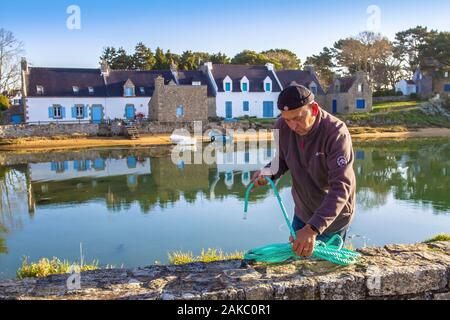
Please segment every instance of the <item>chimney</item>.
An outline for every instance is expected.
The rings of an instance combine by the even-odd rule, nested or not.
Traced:
[[[105,60],[104,59],[101,63],[101,71],[102,75],[106,77],[109,76],[110,70],[110,68],[108,62]]]
[[[305,65],[304,70],[311,74],[314,74],[315,73],[315,69],[313,65]]]
[[[26,74],[30,73],[29,72],[29,68],[28,63],[25,57],[22,57],[21,60],[21,68],[22,72],[24,72]]]
[[[155,80],[155,89],[158,88],[158,89],[163,87],[164,85],[164,77],[163,79],[162,75],[158,75]]]
[[[175,63],[171,63],[170,66],[170,70],[174,78],[177,85],[179,85],[178,66],[177,68],[177,65]]]
[[[274,71],[274,64],[270,63],[266,63],[265,65],[268,70],[270,71]]]

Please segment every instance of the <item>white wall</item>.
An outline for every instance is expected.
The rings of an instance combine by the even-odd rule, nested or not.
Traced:
[[[48,108],[53,105],[58,104],[66,109],[65,119],[60,119],[60,121],[68,122],[73,121],[77,122],[80,120],[72,118],[71,108],[77,104],[86,105],[89,107],[95,104],[102,105],[104,108],[104,118],[106,119],[125,118],[125,108],[127,104],[134,104],[137,113],[142,112],[146,118],[148,115],[148,104],[151,98],[147,97],[135,97],[129,98],[119,97],[115,98],[73,97],[62,98],[44,97],[34,97],[30,98],[27,98],[27,112],[28,118],[27,122],[52,122],[57,121],[48,117]],[[88,117],[83,120],[91,120],[90,108],[88,108]]]
[[[414,85],[408,84],[406,80],[402,80],[397,83],[396,82],[395,89],[396,91],[400,91],[404,94],[402,95],[409,95],[413,93],[417,93],[417,89],[416,85]]]
[[[232,102],[233,112],[232,117],[242,117],[246,115],[251,116],[255,116],[259,118],[263,118],[263,101],[272,101],[274,104],[274,117],[277,117],[280,113],[277,107],[279,92],[217,92],[216,102],[217,116],[220,117],[226,117],[226,108],[225,104],[228,100]],[[243,108],[243,102],[248,100],[249,104],[249,111],[244,113]]]

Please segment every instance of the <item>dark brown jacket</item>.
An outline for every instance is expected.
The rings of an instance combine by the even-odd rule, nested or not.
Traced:
[[[295,204],[295,214],[305,223],[312,224],[321,234],[339,231],[348,226],[352,220],[355,208],[356,181],[353,168],[354,160],[351,137],[345,123],[320,108],[319,114],[310,132],[304,136],[300,136],[290,129],[283,118],[279,119],[275,126],[275,138],[279,140],[277,150],[279,157],[279,165],[277,169],[272,160],[272,166],[273,178],[276,180],[289,170],[292,177],[292,193]]]

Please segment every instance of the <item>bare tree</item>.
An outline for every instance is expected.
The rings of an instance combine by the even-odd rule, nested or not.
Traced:
[[[15,38],[12,32],[4,29],[0,27],[0,94],[4,93],[8,93],[12,90],[19,89],[20,87],[20,58],[24,51],[22,42]]]

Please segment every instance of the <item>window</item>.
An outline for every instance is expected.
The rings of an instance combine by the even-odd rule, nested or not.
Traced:
[[[201,82],[199,81],[193,81],[192,84],[194,86],[201,86]]]
[[[93,94],[95,92],[93,87],[88,87],[88,90],[89,94]]]
[[[62,117],[62,110],[61,106],[57,105],[56,105],[54,106],[53,107],[53,118],[56,119],[61,119]]]
[[[243,84],[242,82],[242,91],[244,92],[248,92],[248,83],[244,82]]]
[[[356,100],[356,109],[365,109],[365,100],[363,99],[360,99]]]
[[[79,87],[78,86],[74,86],[72,87],[73,91],[74,94],[78,94],[79,92]]]
[[[75,106],[76,112],[76,118],[84,118],[84,105],[77,105]]]
[[[358,91],[359,93],[363,92],[363,84],[358,84]]]
[[[248,112],[249,110],[249,101],[244,101],[243,104],[243,110],[244,112]]]
[[[134,88],[132,87],[125,87],[124,90],[124,94],[126,97],[130,97],[134,96]]]
[[[446,92],[450,92],[450,84],[445,84],[444,87],[444,91]]]
[[[317,95],[317,87],[314,85],[313,84],[310,88],[310,91],[315,95]]]
[[[271,90],[271,83],[265,83],[265,90],[266,92],[270,92]]]
[[[449,77],[449,73],[447,70],[444,74],[444,77],[447,78]]]
[[[335,85],[334,90],[335,93],[338,93],[340,90],[339,85]]]
[[[184,112],[184,107],[182,106],[178,106],[176,110],[176,116],[180,118],[180,117],[184,117],[185,113]]]
[[[36,87],[37,93],[39,95],[45,94],[44,93],[44,87],[39,85]]]
[[[225,90],[226,92],[230,92],[231,90],[231,83],[227,82],[226,84],[225,82]]]
[[[140,94],[144,95],[145,93],[145,88],[144,87],[140,87]]]

